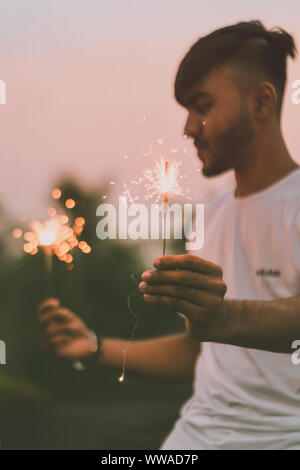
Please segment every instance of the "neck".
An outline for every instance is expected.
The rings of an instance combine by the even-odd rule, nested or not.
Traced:
[[[257,139],[253,148],[251,148],[242,166],[235,169],[236,186],[235,197],[244,197],[259,191],[261,191],[284,177],[299,166],[291,157],[285,144],[279,128],[276,132],[270,133],[270,138],[266,138],[266,129],[261,134],[261,138]]]

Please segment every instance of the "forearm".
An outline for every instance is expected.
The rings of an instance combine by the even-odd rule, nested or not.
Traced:
[[[213,341],[215,342],[268,351],[282,353],[290,353],[292,342],[296,339],[300,339],[300,296],[270,301],[232,300],[224,300],[219,319],[216,326]]]
[[[126,368],[142,375],[159,379],[168,380],[192,380],[194,372],[194,363],[199,353],[200,343],[184,333],[176,335],[154,338],[155,339],[139,340],[132,342],[128,348],[128,340],[109,338],[103,338],[101,342],[101,353],[99,356],[99,364],[121,368],[123,363],[124,351],[126,348]]]

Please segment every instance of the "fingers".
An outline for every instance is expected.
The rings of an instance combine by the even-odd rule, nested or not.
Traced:
[[[50,310],[49,312],[44,314],[39,320],[39,325],[42,330],[47,329],[48,325],[54,322],[61,324],[66,324],[71,321],[74,317],[74,314],[68,309],[61,307],[59,308]]]
[[[44,348],[56,356],[64,358],[72,358],[76,357],[86,350],[89,350],[89,342],[88,329],[82,320],[70,310],[61,306],[58,299],[49,298],[42,302],[39,306],[38,322],[40,339]]]
[[[167,256],[160,257],[154,260],[153,264],[155,268],[164,269],[173,269],[177,268],[190,270],[202,273],[207,275],[209,274],[222,275],[222,271],[221,267],[211,262],[196,256],[188,254],[183,255]]]
[[[195,287],[199,289],[204,289],[209,290],[213,287],[217,287],[219,283],[221,284],[217,278],[210,277],[201,273],[192,271],[184,270],[162,270],[150,270],[143,272],[142,279],[148,283],[155,284],[161,283],[170,284],[183,285],[189,287]]]
[[[85,337],[85,331],[83,322],[79,319],[75,317],[71,318],[73,319],[67,321],[67,323],[58,323],[55,321],[47,322],[43,326],[43,328],[40,328],[41,339],[43,346],[53,352],[57,352],[57,348],[68,344],[72,342],[72,340]]]
[[[40,316],[60,306],[60,302],[58,299],[54,298],[48,298],[39,304],[38,309],[38,315]]]
[[[71,323],[66,326],[67,325],[61,325],[53,323],[52,323],[44,330],[44,334],[49,338],[54,337],[61,334],[66,335],[72,337],[77,337],[82,335],[82,329],[81,325],[77,324],[75,323],[77,322],[71,322]]]
[[[51,338],[48,338],[48,339],[45,343],[46,346],[49,350],[54,351],[59,347],[67,344],[70,343],[71,339],[68,335],[64,335],[62,334]]]
[[[72,340],[78,336],[79,337],[81,336],[77,330],[73,335],[72,330],[68,329],[69,330],[61,330],[53,334],[48,334],[43,336],[43,343],[46,348],[50,348],[52,350],[56,347],[60,345],[69,344]]]
[[[188,316],[192,320],[198,317],[201,313],[205,316],[206,311],[205,309],[186,300],[178,297],[167,296],[161,295],[152,295],[144,294],[144,300],[150,304],[154,304],[161,305],[173,311],[179,311],[183,313]]]
[[[219,307],[219,297],[208,291],[187,287],[180,285],[170,285],[166,284],[152,285],[144,283],[140,283],[140,290],[147,295],[160,295],[179,298],[187,301],[192,304],[206,308],[213,309]]]

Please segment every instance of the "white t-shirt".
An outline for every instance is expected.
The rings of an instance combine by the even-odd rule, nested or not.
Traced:
[[[179,418],[160,449],[300,449],[300,366],[292,363],[290,355],[207,342],[202,344],[202,351],[197,358],[195,370],[194,393],[181,409]],[[300,295],[300,169],[296,169],[267,189],[244,198],[235,198],[233,190],[224,193],[207,206],[205,212],[205,239],[203,248],[197,252],[189,252],[222,266],[223,277],[228,289],[225,298],[256,300],[266,301]],[[300,332],[295,331],[295,339],[300,339]]]

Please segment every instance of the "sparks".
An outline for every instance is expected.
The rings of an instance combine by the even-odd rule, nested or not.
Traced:
[[[150,200],[154,197],[156,203],[162,196],[164,199],[169,198],[169,195],[178,195],[183,194],[182,189],[179,184],[178,180],[179,172],[179,167],[181,163],[176,161],[169,163],[165,161],[163,157],[162,157],[160,162],[156,162],[154,168],[145,170],[144,175],[146,182],[146,187]]]
[[[58,259],[68,264],[72,262],[73,258],[70,252],[77,246],[82,252],[87,254],[91,252],[91,247],[84,241],[78,241],[78,238],[81,234],[84,228],[85,220],[83,217],[77,217],[72,228],[68,224],[68,217],[64,215],[53,217],[43,222],[33,221],[30,224],[31,231],[25,232],[23,236],[25,243],[23,248],[25,252],[33,255],[37,254],[40,248],[42,248],[47,257],[51,259],[53,255],[56,255]],[[16,231],[14,230],[13,234],[16,238]]]
[[[164,157],[160,157],[162,158],[154,164],[154,167],[145,169],[137,179],[131,181],[132,188],[127,183],[123,183],[124,190],[123,191],[123,195],[128,197],[129,200],[132,204],[140,199],[139,188],[142,184],[146,191],[142,193],[144,200],[158,203],[163,197],[164,193],[168,193],[168,198],[177,195],[190,199],[179,184],[181,177],[179,174],[179,168],[181,164],[181,161],[173,161],[169,162],[165,161]]]

